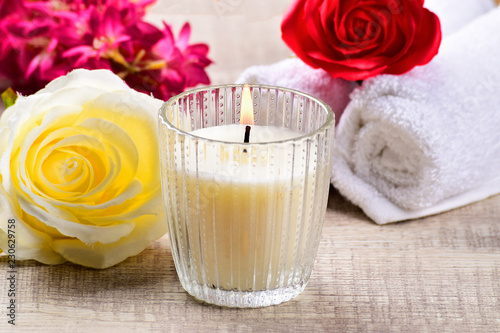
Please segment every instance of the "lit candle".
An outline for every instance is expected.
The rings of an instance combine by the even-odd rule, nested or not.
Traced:
[[[303,290],[311,273],[325,210],[331,166],[331,149],[328,143],[333,139],[333,115],[324,104],[307,96],[291,92],[269,87],[260,88],[252,102],[249,88],[239,90],[229,87],[200,89],[170,101],[163,107],[161,124],[167,128],[162,137],[162,152],[163,189],[167,212],[172,252],[181,283],[190,294],[202,300],[219,305],[249,307],[277,304],[296,296]],[[260,107],[256,111],[261,119],[270,119],[272,114],[277,116],[268,123],[254,124],[253,102]],[[234,118],[240,114],[240,124],[221,125],[220,117]],[[198,128],[188,133],[178,130],[190,127]],[[202,128],[201,123],[220,124]],[[293,119],[298,125],[284,124]],[[241,108],[237,109],[239,98],[241,91]]]
[[[221,163],[214,163],[214,156],[210,154],[203,154],[203,162],[197,173],[191,173],[185,180],[187,191],[193,193],[201,193],[199,202],[191,201],[193,207],[188,207],[187,212],[192,212],[194,216],[185,216],[187,221],[193,221],[188,226],[195,262],[200,263],[195,267],[201,283],[217,286],[223,290],[256,291],[277,288],[282,274],[288,274],[294,269],[292,261],[295,247],[284,244],[294,244],[298,227],[308,231],[308,220],[304,225],[300,226],[299,207],[312,207],[310,202],[302,203],[304,186],[312,180],[296,172],[293,182],[296,186],[292,188],[289,175],[285,172],[269,175],[269,157],[267,152],[259,158],[259,150],[230,147],[222,150],[224,156]],[[254,125],[253,106],[249,87],[245,85],[242,95],[240,124],[235,124],[202,128],[189,133],[206,139],[243,144],[246,130],[251,126],[249,143],[265,143],[282,141],[300,137],[305,133],[285,128]],[[275,164],[286,164],[286,150],[278,152],[272,159]],[[195,243],[198,237],[202,238],[202,244]],[[310,216],[312,211],[302,212]],[[202,219],[197,219],[194,215],[200,215]],[[205,235],[198,231],[205,230]],[[308,195],[306,200],[312,199]]]
[[[244,141],[246,129],[250,126],[251,130],[250,129],[249,143],[257,143],[283,141],[298,137],[304,135],[304,133],[285,128],[273,126],[258,126],[254,125],[254,120],[252,99],[249,87],[246,84],[242,91],[241,114],[240,124],[234,124],[222,126],[216,126],[198,129],[189,133],[193,135],[213,140],[237,143],[245,143]]]

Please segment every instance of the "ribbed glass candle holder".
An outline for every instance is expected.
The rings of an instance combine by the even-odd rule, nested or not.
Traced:
[[[163,196],[166,208],[169,237],[176,269],[181,283],[185,290],[197,299],[213,304],[231,307],[259,307],[282,303],[298,295],[305,288],[313,268],[326,209],[331,168],[334,128],[334,115],[328,106],[319,100],[299,92],[282,88],[266,86],[250,86],[251,100],[255,121],[250,134],[258,137],[257,142],[243,143],[245,132],[241,129],[241,142],[231,139],[240,122],[243,86],[238,85],[206,87],[186,92],[172,98],[163,105],[159,115]]]

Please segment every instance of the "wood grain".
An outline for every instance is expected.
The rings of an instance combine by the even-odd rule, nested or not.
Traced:
[[[281,305],[257,309],[228,309],[198,303],[183,290],[176,276],[167,237],[155,242],[139,255],[107,270],[93,270],[70,264],[47,266],[31,261],[21,263],[18,268],[17,325],[14,329],[8,325],[4,309],[1,317],[0,332],[37,332],[46,331],[79,332],[216,332],[436,332],[492,332],[500,330],[500,195],[441,215],[418,220],[383,226],[373,225],[361,211],[344,200],[335,190],[331,189],[327,214],[315,267],[308,286],[299,297]],[[6,302],[7,280],[0,278],[0,308],[5,309]],[[1,258],[0,266],[6,266],[6,258]]]

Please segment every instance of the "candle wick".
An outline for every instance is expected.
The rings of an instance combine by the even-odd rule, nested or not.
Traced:
[[[250,134],[251,126],[247,125],[245,129],[244,142],[245,143],[249,143],[250,138]]]
[[[250,134],[251,126],[247,125],[245,128],[244,143],[249,143],[250,138]],[[247,149],[244,149],[243,152],[246,153],[247,153]]]

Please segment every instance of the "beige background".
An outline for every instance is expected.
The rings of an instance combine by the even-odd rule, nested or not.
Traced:
[[[170,0],[161,0],[149,11],[148,20],[158,25],[164,20],[173,27],[176,37],[185,21],[189,21],[192,28],[192,42],[201,42],[208,43],[210,47],[209,55],[215,63],[208,68],[208,72],[213,84],[232,83],[245,68],[252,65],[274,63],[293,54],[281,39],[280,23],[284,12],[292,1],[287,0]]]

